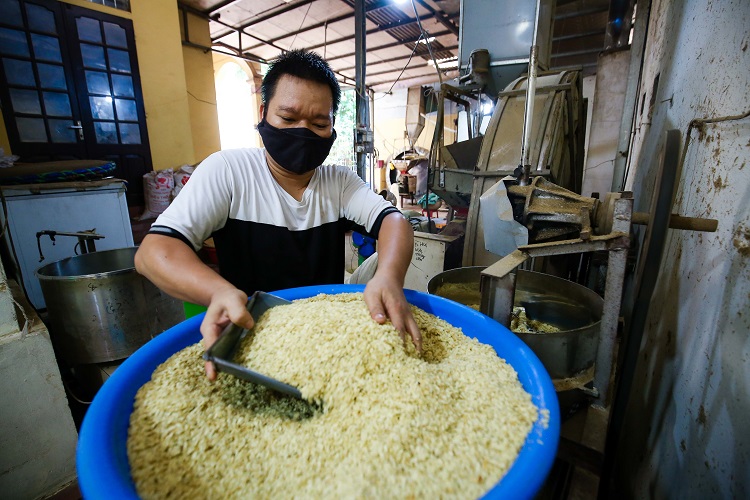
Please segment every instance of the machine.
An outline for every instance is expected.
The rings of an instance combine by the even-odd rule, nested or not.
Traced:
[[[718,221],[682,217],[669,213],[674,176],[678,169],[679,134],[667,137],[662,162],[665,190],[655,190],[651,213],[634,213],[632,192],[605,193],[590,197],[581,195],[586,119],[580,70],[548,72],[550,2],[538,2],[531,18],[519,17],[519,26],[506,25],[481,2],[462,2],[462,26],[473,18],[483,29],[471,30],[476,33],[497,33],[499,37],[472,37],[462,30],[460,65],[463,75],[456,81],[442,84],[438,96],[438,112],[430,156],[428,186],[453,209],[456,216],[445,228],[455,234],[458,227],[464,237],[462,267],[479,281],[480,311],[508,326],[519,296],[529,297],[528,271],[542,271],[547,274],[534,275],[533,294],[542,303],[535,309],[551,311],[562,303],[569,309],[577,299],[587,303],[577,289],[587,285],[603,299],[594,335],[561,341],[558,334],[538,335],[528,341],[555,379],[557,391],[575,390],[593,412],[586,417],[585,435],[590,425],[599,426],[598,435],[606,435],[613,399],[627,397],[628,386],[618,388],[619,369],[628,372],[627,357],[640,342],[640,332],[623,330],[621,318],[624,290],[630,278],[637,304],[642,273],[628,265],[636,260],[632,224],[648,224],[639,260],[647,261],[660,245],[648,235],[666,234],[667,227],[715,232]],[[587,436],[580,442],[562,442],[561,453],[593,471],[601,459],[605,444]],[[457,103],[466,114],[464,140],[444,145],[445,101]],[[487,126],[483,127],[481,108],[491,98],[494,110]],[[498,46],[518,48],[513,56],[497,57]],[[507,42],[519,33],[526,33],[522,45]],[[560,277],[568,280],[569,292],[560,293]],[[578,363],[583,351],[592,355],[585,366]],[[602,264],[589,274],[593,258]],[[523,31],[523,23],[533,23],[534,30]],[[561,321],[569,313],[560,308]],[[466,271],[454,274],[465,279]],[[438,277],[446,280],[450,270]],[[485,42],[497,47],[482,47]]]

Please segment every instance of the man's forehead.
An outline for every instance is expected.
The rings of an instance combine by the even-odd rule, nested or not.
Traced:
[[[331,88],[325,83],[304,79],[291,75],[286,74],[281,76],[277,82],[273,95],[270,99],[270,104],[282,105],[277,101],[299,100],[302,102],[309,102],[311,99],[325,101],[320,104],[333,106],[333,96]]]

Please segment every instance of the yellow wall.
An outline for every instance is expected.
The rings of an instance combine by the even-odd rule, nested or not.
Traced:
[[[176,0],[131,0],[131,13],[106,7],[83,0],[60,0],[66,3],[132,20],[135,32],[136,46],[153,165],[156,170],[196,163],[210,153],[219,149],[218,128],[215,105],[215,93],[213,85],[213,68],[210,55],[181,46],[180,18]],[[196,23],[190,22],[190,38],[208,37],[208,25],[204,22]],[[11,153],[5,123],[0,123],[0,147],[4,148],[7,154]],[[188,91],[198,98],[189,97]],[[214,104],[201,103],[198,99]]]
[[[220,142],[212,52],[188,46],[183,46],[184,69],[185,71],[192,137],[194,149],[194,159],[197,163],[220,148]],[[194,15],[187,15],[189,41],[207,47],[211,46],[209,22]],[[179,22],[182,29],[182,16]]]
[[[131,6],[142,86],[154,169],[159,170],[187,163],[191,164],[196,162],[190,123],[191,118],[187,90],[185,67],[183,59],[177,2],[165,0],[131,0]]]

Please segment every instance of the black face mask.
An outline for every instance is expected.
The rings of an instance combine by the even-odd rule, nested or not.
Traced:
[[[270,156],[284,169],[297,174],[303,174],[319,167],[328,155],[336,138],[336,133],[334,129],[330,138],[323,138],[307,128],[277,128],[270,125],[264,118],[258,125],[257,129]]]

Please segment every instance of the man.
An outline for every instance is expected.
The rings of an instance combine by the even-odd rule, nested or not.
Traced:
[[[154,224],[135,255],[136,269],[161,289],[179,299],[209,306],[200,329],[207,349],[230,322],[250,329],[255,322],[245,307],[249,294],[257,290],[269,291],[291,287],[343,282],[344,234],[350,228],[379,238],[379,267],[365,288],[364,299],[374,321],[383,324],[388,317],[404,338],[407,332],[419,350],[422,338],[403,293],[404,278],[411,259],[414,231],[398,210],[367,187],[348,167],[321,166],[335,140],[334,119],[340,99],[340,88],[328,64],[315,53],[296,49],[281,56],[270,67],[262,83],[261,123],[257,126],[266,149],[250,148],[218,152],[208,157],[195,171],[179,195]],[[216,273],[195,255],[209,236],[214,238],[221,274]],[[212,381],[216,376],[214,367],[207,362],[206,373]]]

